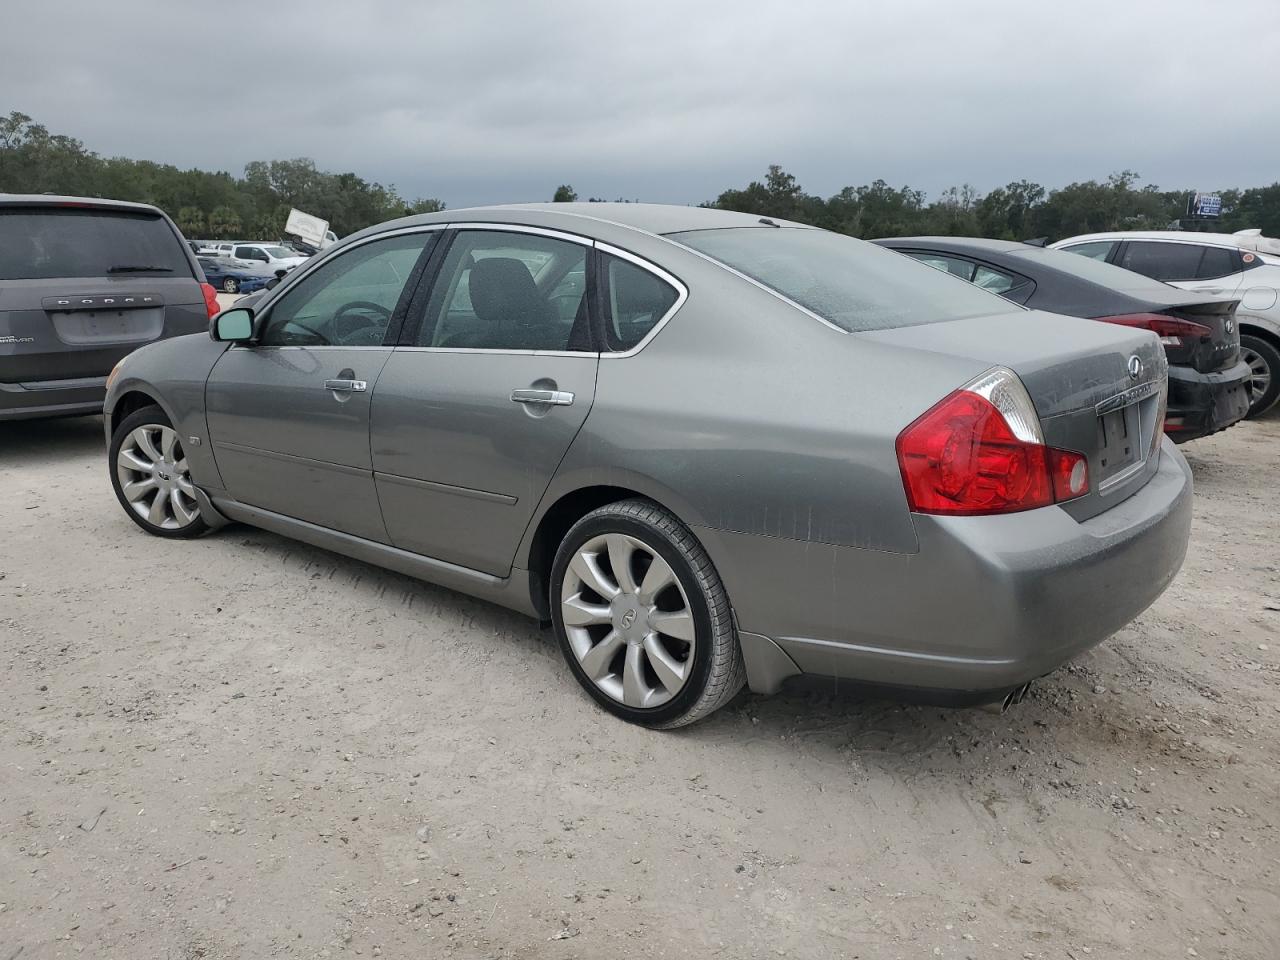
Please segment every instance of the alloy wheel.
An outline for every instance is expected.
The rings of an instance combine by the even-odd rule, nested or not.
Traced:
[[[1249,383],[1251,403],[1258,401],[1270,388],[1273,372],[1262,355],[1246,346],[1241,348],[1241,357],[1251,370],[1251,379]]]
[[[116,463],[120,488],[126,501],[138,516],[153,525],[168,530],[183,529],[199,519],[199,507],[195,497],[186,459],[176,433],[171,427],[157,424],[144,424],[131,431],[119,448]]]
[[[570,647],[585,675],[606,695],[631,708],[659,707],[675,697],[688,681],[693,668],[696,639],[695,621],[686,593],[668,562],[640,539],[621,533],[608,533],[591,538],[577,549],[564,575],[559,609]]]
[[[229,293],[236,293],[238,289],[238,282],[233,278],[229,277],[224,279],[221,286],[224,292]]]

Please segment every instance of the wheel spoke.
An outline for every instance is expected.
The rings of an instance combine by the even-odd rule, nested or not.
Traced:
[[[687,609],[673,612],[660,612],[650,615],[649,622],[652,628],[665,635],[691,643],[695,640],[695,626],[691,615]]]
[[[163,525],[167,517],[166,507],[167,495],[165,491],[157,490],[155,497],[153,499],[148,512],[147,519],[152,523],[158,526]]]
[[[194,520],[196,515],[196,511],[188,509],[184,501],[184,495],[179,489],[172,489],[169,495],[170,506],[175,518],[181,526],[185,526]]]
[[[171,462],[174,461],[178,438],[176,432],[170,428],[160,427],[161,441],[161,449],[164,459]]]
[[[647,604],[652,604],[660,592],[677,581],[670,565],[658,555],[654,553],[652,561],[640,585],[638,594],[641,602]]]
[[[637,593],[637,587],[632,573],[631,562],[635,549],[635,545],[627,536],[620,534],[609,534],[606,538],[607,547],[611,566],[616,581],[622,592],[632,594]]]
[[[608,675],[610,666],[622,642],[622,637],[615,631],[611,631],[601,641],[590,649],[579,661],[584,671],[594,681],[599,681]]]
[[[638,645],[628,645],[625,656],[623,676],[623,700],[626,705],[632,707],[642,707],[649,691],[645,685],[643,677],[643,648]]]
[[[149,492],[157,489],[157,483],[155,479],[151,477],[146,478],[127,483],[122,486],[122,491],[129,502],[135,503],[141,499]]]
[[[610,610],[607,605],[592,604],[582,599],[580,594],[576,594],[563,602],[561,609],[563,621],[566,626],[578,627],[611,622]]]
[[[656,634],[650,633],[644,638],[643,648],[658,679],[669,694],[674,694],[683,686],[687,675],[688,661],[682,663],[674,658],[663,646]]]
[[[155,442],[151,432],[155,428],[143,426],[134,431],[133,437],[140,451],[151,459],[153,463],[161,461],[163,457]]]
[[[599,567],[598,555],[579,551],[574,557],[570,564],[570,568],[585,585],[605,599],[610,600],[617,596],[620,591],[618,586],[610,581],[608,577]]]
[[[137,455],[134,451],[121,449],[118,455],[118,463],[127,469],[132,471],[148,473],[154,468],[154,462],[147,462]]]

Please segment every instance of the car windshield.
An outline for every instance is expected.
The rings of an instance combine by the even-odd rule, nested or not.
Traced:
[[[295,252],[281,246],[266,246],[259,249],[265,250],[272,258],[287,258],[296,256]]]
[[[178,237],[163,219],[153,214],[76,208],[42,207],[38,208],[0,208],[0,280],[104,277],[124,272],[189,277],[194,275]]]
[[[749,227],[670,233],[670,238],[709,256],[774,290],[848,332],[896,328],[1001,313],[1020,308],[999,297],[893,251],[860,240],[822,230],[797,228]]]
[[[1154,285],[1167,288],[1166,284],[1143,275],[1114,265],[1066,250],[1027,246],[1007,251],[1008,255],[1040,264],[1090,282],[1115,290],[1140,290],[1149,288]]]

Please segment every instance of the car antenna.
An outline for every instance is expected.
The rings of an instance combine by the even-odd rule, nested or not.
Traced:
[[[1043,247],[1047,246],[1048,238],[1046,237],[1038,237],[1036,238],[1029,239],[1022,241],[1026,245],[1038,247]]]
[[[779,224],[778,224],[771,219],[763,217],[761,217],[758,222],[765,225],[777,228],[780,228]]]

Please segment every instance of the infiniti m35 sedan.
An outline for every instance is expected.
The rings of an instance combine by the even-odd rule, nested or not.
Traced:
[[[1153,332],[1031,311],[887,249],[817,229],[727,211],[627,204],[553,204],[450,211],[392,221],[351,236],[300,267],[249,309],[224,310],[204,333],[154,344],[127,356],[112,374],[106,404],[110,478],[126,515],[155,536],[194,537],[234,520],[511,607],[553,625],[570,670],[595,701],[623,719],[658,728],[688,724],[726,703],[743,687],[771,693],[790,677],[809,673],[953,703],[998,704],[1020,697],[1025,685],[1129,623],[1162,592],[1181,566],[1190,529],[1191,479],[1185,460],[1162,433],[1168,363]]]

